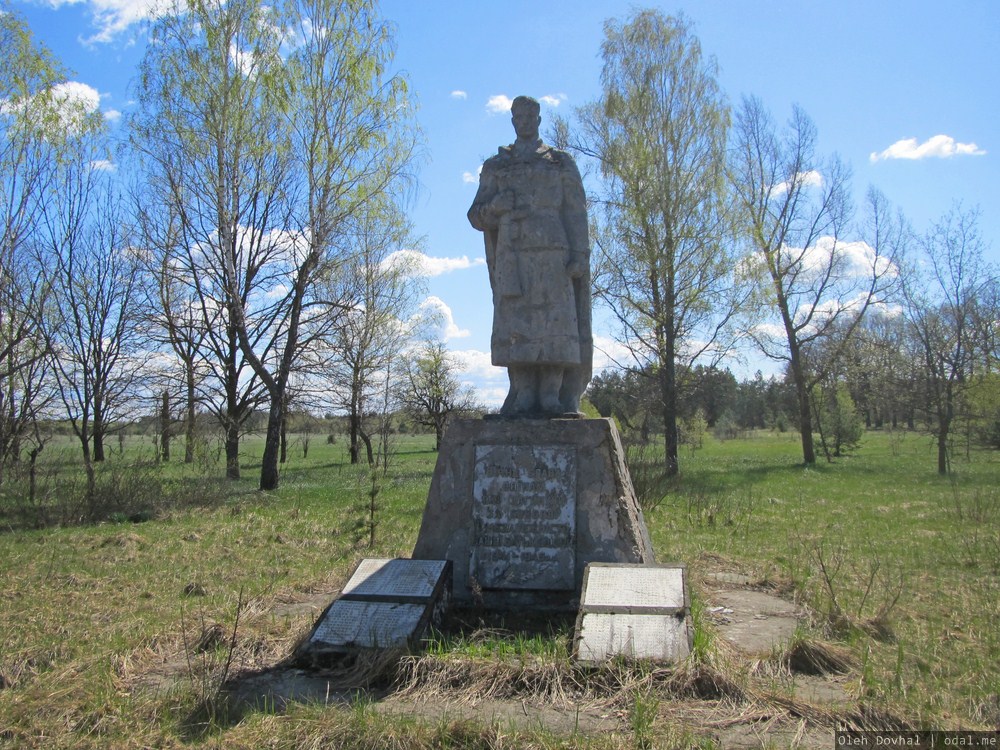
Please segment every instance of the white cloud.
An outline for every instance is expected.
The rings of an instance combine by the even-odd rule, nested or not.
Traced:
[[[98,160],[92,161],[90,166],[93,171],[108,172],[117,172],[117,166],[111,161],[101,159],[103,160]]]
[[[30,123],[46,123],[53,114],[59,123],[59,129],[65,133],[76,133],[83,129],[86,120],[99,110],[100,96],[97,90],[87,84],[74,81],[68,81],[53,85],[47,92],[22,99],[0,99],[0,114],[11,114],[20,111]]]
[[[414,276],[431,277],[439,276],[453,271],[466,269],[485,264],[485,258],[478,258],[470,259],[465,255],[456,258],[438,257],[429,256],[419,251],[410,249],[404,249],[391,253],[382,263],[383,267],[400,267],[406,270]]]
[[[281,299],[287,296],[289,291],[288,286],[282,283],[279,283],[265,293],[265,298],[271,300]]]
[[[464,172],[462,176],[463,182],[470,184],[478,184],[480,175],[482,170],[482,165],[480,165],[474,173],[468,171]]]
[[[498,94],[490,97],[487,102],[486,107],[487,111],[491,114],[509,113],[513,100],[505,94]]]
[[[599,373],[607,369],[619,369],[624,366],[629,366],[635,362],[633,355],[625,344],[607,336],[598,335],[594,336],[593,373]]]
[[[459,368],[463,383],[475,389],[478,400],[486,407],[495,409],[500,407],[503,403],[509,390],[509,382],[506,369],[492,365],[490,352],[469,349],[451,352]]]
[[[898,267],[891,264],[889,259],[884,256],[877,255],[875,250],[866,242],[862,241],[838,243],[837,251],[845,260],[851,276],[859,278],[867,277],[872,274],[873,268],[880,275],[898,276]]]
[[[896,142],[881,152],[872,152],[869,157],[871,162],[876,162],[882,160],[897,159],[918,160],[928,158],[948,158],[959,155],[983,155],[987,152],[980,148],[974,143],[960,143],[950,136],[941,134],[932,137],[922,143],[918,143],[916,138],[903,139]]]
[[[103,112],[104,119],[110,122],[117,122],[121,119],[122,113],[118,110],[114,109],[110,109]]]
[[[781,325],[776,323],[760,323],[752,326],[749,331],[753,337],[759,341],[771,343],[777,342],[782,343],[787,341],[785,328]]]
[[[469,377],[488,380],[501,378],[506,381],[505,369],[493,365],[491,359],[491,352],[470,349],[452,352],[463,373]]]
[[[455,323],[451,309],[441,298],[431,295],[420,304],[416,317],[420,319],[428,329],[432,338],[438,338],[445,341],[458,338],[465,338],[471,335],[470,330],[461,328]]]
[[[794,179],[795,185],[801,188],[806,187],[820,187],[824,184],[822,176],[817,170],[811,170],[796,175]],[[790,182],[786,181],[774,185],[769,192],[769,197],[773,197],[787,192],[790,186]]]
[[[486,107],[488,113],[493,114],[501,114],[510,112],[513,99],[504,94],[498,94],[490,97],[487,102]],[[562,102],[566,101],[567,97],[563,92],[556,94],[549,94],[538,97],[539,103],[551,107],[558,107]]]
[[[89,114],[97,111],[100,103],[100,95],[98,91],[87,84],[73,81],[69,81],[54,85],[51,90],[53,102],[61,109],[78,109]]]
[[[253,54],[243,51],[234,42],[230,47],[229,55],[235,69],[244,77],[249,77],[252,73],[256,62]]]
[[[93,19],[93,24],[98,31],[92,36],[83,40],[87,44],[111,42],[118,34],[126,31],[134,25],[157,17],[167,11],[170,5],[170,0],[86,0]],[[56,7],[65,4],[72,4],[80,0],[50,0],[51,4]]]
[[[459,99],[464,100],[468,98],[467,92],[460,90],[454,90],[450,92],[450,97],[454,99]]]

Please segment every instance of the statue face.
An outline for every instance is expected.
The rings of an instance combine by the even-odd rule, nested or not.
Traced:
[[[512,113],[512,123],[518,138],[533,140],[538,138],[539,127],[541,120],[540,116],[535,114],[530,108],[519,108]]]

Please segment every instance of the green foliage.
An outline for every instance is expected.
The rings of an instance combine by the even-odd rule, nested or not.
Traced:
[[[845,384],[838,383],[832,387],[821,387],[814,399],[813,410],[814,424],[819,434],[813,438],[828,460],[849,454],[858,448],[864,433],[863,419],[857,410],[848,388]]]
[[[681,428],[681,443],[688,446],[693,451],[699,449],[703,446],[705,437],[707,435],[709,425],[702,410],[698,409],[694,414],[682,421]]]
[[[647,9],[633,11],[625,20],[609,19],[604,28],[601,99],[578,109],[580,152],[593,158],[602,178],[591,219],[595,241],[595,293],[619,322],[623,340],[637,361],[651,363],[644,375],[652,377],[656,408],[648,410],[666,424],[666,464],[674,475],[678,466],[676,429],[682,413],[681,380],[674,367],[688,367],[698,355],[714,345],[724,347],[728,332],[724,324],[736,303],[732,280],[734,243],[727,241],[728,219],[725,206],[726,133],[729,126],[729,107],[718,85],[715,59],[705,56],[688,18]]]
[[[978,444],[1000,450],[1000,374],[988,373],[977,378],[969,385],[965,395],[965,408],[972,429]]]
[[[656,507],[666,498],[671,486],[671,480],[665,468],[662,445],[638,439],[630,439],[625,442],[627,464],[635,493],[641,507],[645,510],[650,510]]]

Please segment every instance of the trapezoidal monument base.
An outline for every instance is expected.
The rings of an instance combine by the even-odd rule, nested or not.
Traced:
[[[453,565],[453,595],[455,603],[495,608],[572,609],[578,605],[586,565],[592,562],[650,564],[655,562],[649,535],[629,476],[619,435],[611,419],[510,419],[479,420],[465,419],[451,423],[441,446],[413,558],[428,560],[450,560]]]

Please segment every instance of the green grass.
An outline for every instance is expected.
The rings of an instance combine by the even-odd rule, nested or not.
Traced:
[[[975,451],[969,461],[957,457],[952,478],[936,475],[932,444],[918,434],[896,437],[870,433],[857,455],[806,469],[800,463],[797,436],[762,434],[749,441],[711,442],[701,451],[683,457],[683,476],[667,499],[646,517],[659,558],[694,562],[704,555],[722,555],[754,571],[760,580],[791,585],[819,614],[830,616],[825,624],[834,636],[845,638],[867,657],[868,677],[858,686],[861,698],[898,702],[915,722],[932,728],[949,719],[989,725],[1000,720],[1000,584],[1000,454]],[[861,627],[882,616],[889,631],[874,639]]]
[[[234,669],[267,667],[285,657],[312,622],[309,613],[281,614],[281,607],[339,586],[360,557],[408,555],[414,543],[436,456],[429,435],[400,438],[390,475],[379,488],[375,547],[369,550],[364,528],[370,484],[367,470],[349,466],[343,441],[331,446],[314,435],[306,461],[294,447],[277,493],[255,491],[260,440],[246,440],[242,481],[221,483],[222,464],[144,466],[146,481],[129,487],[133,496],[147,491],[156,515],[149,522],[83,524],[30,530],[11,523],[12,484],[0,501],[0,642],[0,747],[337,747],[464,748],[688,746],[668,739],[656,715],[657,695],[645,695],[630,717],[635,730],[623,736],[585,737],[445,721],[428,723],[381,716],[372,710],[333,711],[307,704],[199,726],[228,652],[225,644],[198,654],[191,651],[202,631],[217,623],[227,637],[240,614]],[[850,646],[862,666],[847,687],[861,703],[888,707],[922,728],[985,727],[1000,719],[1000,453],[973,452],[970,461],[956,457],[954,478],[937,477],[933,449],[925,437],[868,434],[858,455],[805,470],[795,436],[762,434],[746,440],[717,442],[682,456],[682,475],[662,502],[646,514],[658,560],[687,562],[693,571],[717,557],[799,596],[817,611],[817,630]],[[509,628],[488,637],[448,633],[432,645],[438,652],[490,659],[567,659],[568,633],[559,628],[537,636]],[[60,484],[78,475],[71,442],[46,448],[45,485],[53,503]],[[131,438],[106,469],[120,471],[152,458],[149,442]],[[158,506],[153,495],[163,487],[185,487],[179,507]]]

